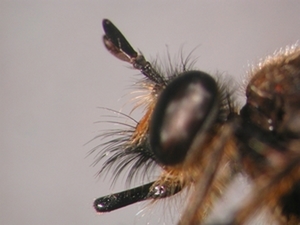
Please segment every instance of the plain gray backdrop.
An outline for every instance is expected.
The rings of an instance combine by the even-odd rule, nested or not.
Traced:
[[[94,177],[101,165],[91,167],[94,158],[86,155],[95,144],[83,145],[102,131],[111,128],[105,124],[95,124],[105,112],[96,108],[100,106],[120,110],[125,102],[120,98],[128,93],[130,85],[138,78],[138,72],[127,68],[127,64],[118,60],[107,52],[102,43],[102,18],[108,18],[116,24],[134,47],[141,50],[147,58],[166,57],[167,48],[171,55],[179,53],[181,48],[187,54],[196,47],[193,55],[197,60],[196,67],[209,73],[222,72],[241,82],[248,69],[248,65],[258,63],[259,59],[287,45],[295,44],[300,37],[300,1],[295,1],[211,1],[44,1],[6,1],[0,0],[0,93],[1,120],[0,151],[0,175],[1,179],[0,192],[0,225],[31,224],[55,225],[110,224],[174,224],[166,215],[173,205],[167,204],[157,210],[147,210],[143,213],[136,215],[146,204],[138,204],[103,215],[97,215],[92,207],[93,200],[97,197],[125,189],[124,179],[111,188],[110,173],[106,179]],[[142,183],[137,179],[133,186]]]

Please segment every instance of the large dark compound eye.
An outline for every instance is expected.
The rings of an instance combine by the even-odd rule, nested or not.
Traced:
[[[150,126],[150,145],[158,161],[165,165],[171,165],[179,163],[183,161],[196,136],[202,129],[206,129],[216,117],[216,105],[218,101],[218,89],[215,80],[208,74],[198,71],[188,71],[178,77],[171,82],[161,94],[154,110]]]

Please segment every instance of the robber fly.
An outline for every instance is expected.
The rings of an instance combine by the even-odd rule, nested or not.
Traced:
[[[102,147],[96,161],[105,160],[100,173],[113,168],[116,177],[130,164],[129,179],[143,169],[149,172],[155,165],[163,170],[153,182],[128,190],[95,199],[94,206],[97,212],[108,212],[140,201],[149,200],[155,201],[175,195],[187,189],[190,196],[178,224],[182,225],[195,224],[203,224],[210,213],[215,201],[221,196],[227,186],[238,173],[245,173],[253,181],[254,187],[248,199],[230,218],[225,224],[245,224],[257,213],[263,210],[269,211],[273,220],[280,224],[300,224],[300,75],[300,49],[296,46],[284,49],[267,58],[251,71],[246,89],[246,104],[239,110],[236,105],[230,85],[204,72],[194,69],[184,60],[179,67],[164,71],[155,64],[148,62],[142,54],[135,51],[120,31],[109,20],[103,19],[103,26],[105,33],[103,40],[105,46],[110,53],[119,59],[129,63],[143,75],[143,79],[140,83],[146,92],[136,107],[144,105],[146,109],[144,116],[132,126],[127,125],[125,129],[112,131],[100,136],[111,139],[91,151],[93,152]],[[118,114],[131,118],[123,113]]]

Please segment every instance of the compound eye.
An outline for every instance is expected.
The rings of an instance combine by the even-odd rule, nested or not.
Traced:
[[[208,74],[198,71],[189,71],[182,74],[171,82],[161,94],[153,113],[150,126],[150,144],[153,152],[159,162],[165,165],[172,165],[180,163],[184,161],[185,157],[195,138],[201,129],[206,129],[216,117],[215,108],[216,110],[218,99],[218,89],[215,80]]]

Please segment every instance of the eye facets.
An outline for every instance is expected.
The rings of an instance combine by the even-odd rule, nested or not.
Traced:
[[[199,71],[190,71],[184,73],[175,79],[168,85],[159,98],[155,109],[153,113],[150,129],[150,144],[153,151],[157,158],[162,164],[166,165],[179,163],[184,160],[185,156],[195,137],[195,136],[202,127],[213,107],[217,98],[217,94],[218,92],[216,83],[210,75]]]

